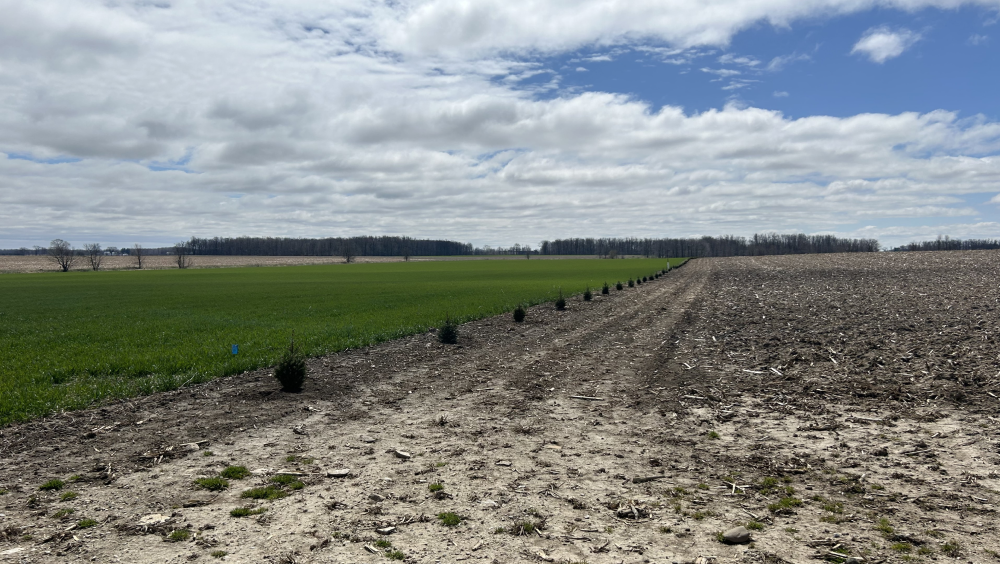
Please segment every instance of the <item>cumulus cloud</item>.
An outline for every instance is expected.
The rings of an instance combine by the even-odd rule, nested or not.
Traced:
[[[853,47],[851,54],[859,53],[866,56],[873,62],[881,64],[888,60],[899,56],[921,38],[919,34],[906,29],[893,30],[887,27],[883,26],[868,30]]]
[[[501,51],[534,52],[569,51],[585,45],[609,45],[651,38],[683,47],[727,45],[734,34],[761,22],[780,27],[810,17],[848,14],[876,8],[894,8],[912,11],[927,7],[954,8],[966,3],[996,5],[996,1],[930,0],[817,0],[807,2],[796,0],[763,0],[756,2],[733,0],[686,1],[638,0],[623,2],[612,0],[557,0],[540,3],[529,0],[413,0],[392,4],[393,8],[386,8],[387,19],[379,25],[379,32],[390,48],[410,52],[446,54]]]
[[[528,243],[559,236],[718,234],[774,230],[822,230],[879,218],[965,216],[970,208],[959,196],[995,190],[1000,181],[1000,125],[983,118],[963,120],[948,112],[788,118],[780,113],[736,104],[699,113],[602,92],[561,92],[559,97],[535,95],[558,86],[559,76],[510,55],[655,36],[678,44],[649,48],[660,60],[702,57],[751,22],[786,23],[811,14],[862,10],[864,2],[663,3],[549,2],[527,9],[524,3],[417,1],[381,4],[358,0],[329,3],[289,0],[279,3],[95,3],[64,0],[30,4],[0,0],[2,31],[20,34],[0,48],[0,247],[55,238],[123,245],[137,240],[166,245],[186,236],[247,235],[317,236],[380,233],[453,238],[481,244]],[[735,88],[764,63],[735,56],[720,63],[739,65],[741,70],[703,68]]]

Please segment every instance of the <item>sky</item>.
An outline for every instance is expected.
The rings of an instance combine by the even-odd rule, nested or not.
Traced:
[[[504,246],[569,237],[676,237],[773,232],[876,238],[886,247],[946,235],[956,238],[1000,238],[1000,0],[548,0],[361,0],[319,1],[71,0],[0,0],[0,240],[0,248],[45,245],[57,237],[75,244],[162,246],[198,236],[326,237],[386,234]]]

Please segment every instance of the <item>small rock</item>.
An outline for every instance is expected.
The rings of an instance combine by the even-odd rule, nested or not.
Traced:
[[[723,535],[723,539],[726,544],[745,544],[750,542],[751,538],[750,531],[742,526],[737,527],[726,531]]]
[[[392,533],[395,532],[396,528],[394,526],[391,526],[387,527],[376,529],[377,534],[388,535]]]
[[[480,503],[480,505],[484,508],[494,508],[498,507],[498,505],[495,501],[489,500],[485,500]]]
[[[507,460],[500,460],[496,462],[497,467],[498,466],[508,467],[512,466],[512,462]]]
[[[542,560],[548,562],[553,562],[556,560],[555,559],[549,556],[543,551],[538,551],[537,556]]]
[[[295,434],[302,435],[308,435],[308,432],[304,429],[303,425],[299,425],[292,428],[292,432]]]
[[[351,473],[350,469],[344,468],[340,468],[342,469],[337,469],[327,472],[327,477],[332,478],[345,478],[350,477]]]
[[[360,439],[363,443],[367,443],[370,444],[376,442],[376,438],[364,435],[363,434],[360,438]]]
[[[139,521],[139,525],[144,526],[149,526],[158,525],[164,523],[169,520],[169,517],[158,513],[142,516]]]
[[[554,444],[545,444],[543,448],[554,450],[561,450],[562,448],[561,446]]]
[[[393,450],[392,452],[396,457],[404,460],[408,460],[412,458],[412,454],[408,452],[399,450]]]
[[[889,451],[888,451],[887,447],[883,446],[871,452],[873,456],[881,457],[885,457],[889,455]]]
[[[378,494],[371,494],[369,497],[370,500],[376,502],[381,502],[387,499],[383,496]]]
[[[845,564],[863,564],[864,562],[864,558],[860,557],[850,557],[846,559]]]

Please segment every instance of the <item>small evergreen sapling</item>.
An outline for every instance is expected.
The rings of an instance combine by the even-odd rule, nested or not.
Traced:
[[[555,303],[555,306],[557,310],[561,311],[565,310],[566,306],[566,302],[561,289],[560,289],[558,298]]]
[[[602,294],[607,295],[610,293],[609,288],[609,286],[607,282],[605,282],[602,287]]]
[[[591,301],[593,296],[591,291],[589,287],[587,287],[583,295],[584,302],[585,301]]]
[[[513,318],[515,322],[520,323],[524,321],[526,315],[526,311],[523,305],[519,304],[513,311]]]
[[[630,278],[627,283],[630,288],[634,287],[635,286],[635,282],[634,280]]]
[[[458,329],[456,324],[448,317],[443,324],[438,330],[438,338],[441,343],[448,344],[457,344],[458,338]]]
[[[274,371],[274,376],[278,379],[282,386],[282,391],[294,393],[301,392],[303,387],[306,375],[306,366],[305,359],[301,352],[295,345],[294,340],[292,340],[288,348],[283,355]]]
[[[618,281],[616,284],[616,290],[620,291],[623,290],[623,285],[621,281]]]

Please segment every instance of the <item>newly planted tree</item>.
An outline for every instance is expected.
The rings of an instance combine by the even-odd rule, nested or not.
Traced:
[[[610,291],[609,286],[607,282],[605,282],[602,287],[602,294],[607,295],[611,292]]]
[[[448,316],[443,325],[438,330],[438,338],[441,343],[448,344],[456,344],[458,340],[458,329],[456,324]]]
[[[585,301],[591,301],[593,296],[591,291],[589,287],[587,287],[583,295],[584,302]]]
[[[513,318],[515,322],[520,323],[524,321],[526,315],[526,311],[523,305],[519,304],[513,311]]]
[[[300,350],[296,346],[293,339],[285,353],[280,360],[274,371],[274,376],[278,379],[282,386],[282,390],[286,392],[297,393],[302,390],[306,375],[306,366],[305,359]]]
[[[566,306],[566,302],[561,289],[560,288],[558,298],[555,302],[555,306],[557,310],[561,311],[565,310]]]

